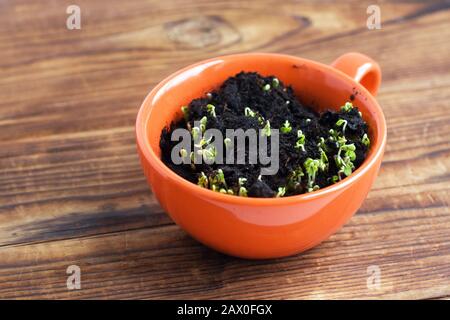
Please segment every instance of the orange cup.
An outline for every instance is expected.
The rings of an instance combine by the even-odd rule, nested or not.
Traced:
[[[156,86],[145,99],[138,113],[136,124],[137,144],[143,170],[154,194],[163,208],[178,225],[201,243],[227,254],[245,258],[259,259],[282,257],[298,253],[317,245],[339,229],[361,206],[378,173],[386,143],[386,126],[383,112],[374,97],[381,82],[381,72],[377,63],[370,58],[358,53],[349,53],[340,57],[330,66],[297,57],[277,54],[252,53],[218,57],[191,65],[169,76]],[[301,101],[319,110],[338,108],[352,97],[354,105],[358,107],[369,127],[371,146],[365,162],[350,176],[335,184],[311,193],[280,198],[250,198],[227,195],[202,188],[182,178],[172,171],[161,161],[159,143],[162,129],[172,121],[181,117],[180,106],[188,104],[191,100],[217,88],[229,77],[241,71],[255,71],[265,76],[274,75],[286,84],[291,85]]]

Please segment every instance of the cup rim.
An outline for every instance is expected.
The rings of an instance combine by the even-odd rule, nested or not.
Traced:
[[[145,161],[149,163],[151,167],[156,167],[161,171],[172,181],[183,188],[188,189],[196,193],[200,196],[223,202],[245,205],[286,205],[286,204],[303,202],[322,197],[339,191],[358,180],[368,172],[382,155],[386,144],[387,133],[384,113],[376,100],[363,85],[355,81],[349,76],[343,72],[329,65],[291,55],[283,54],[254,52],[256,53],[246,53],[225,55],[203,60],[185,67],[169,75],[155,86],[146,97],[140,107],[136,120],[135,131],[138,148]],[[198,66],[211,63],[214,61],[236,59],[250,56],[294,59],[299,63],[306,63],[309,65],[333,74],[342,80],[349,83],[355,87],[371,101],[376,110],[377,117],[376,122],[380,129],[377,133],[379,136],[375,145],[370,146],[374,149],[357,170],[353,171],[351,175],[336,183],[313,192],[285,197],[273,198],[243,197],[224,194],[203,188],[185,179],[174,172],[156,155],[151,146],[148,139],[147,132],[148,118],[153,107],[149,103],[164,85],[180,74]]]

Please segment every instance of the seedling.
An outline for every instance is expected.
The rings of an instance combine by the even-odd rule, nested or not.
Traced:
[[[243,197],[247,197],[248,196],[247,189],[245,187],[241,187],[240,186],[238,195]]]
[[[275,88],[276,88],[278,87],[280,83],[278,78],[273,78],[272,82],[272,86]]]
[[[181,110],[183,114],[183,116],[186,122],[189,120],[189,111],[187,106],[183,106],[182,105]]]
[[[238,178],[238,184],[239,186],[243,186],[247,181],[247,178],[243,178],[242,177]]]
[[[227,189],[221,188],[219,191],[220,193],[234,195],[234,191],[231,189]]]
[[[217,155],[217,151],[215,147],[216,146],[211,146],[207,148],[201,151],[203,151],[202,153],[203,157],[207,163],[212,163],[215,159]]]
[[[240,196],[247,197],[247,190],[244,186],[244,185],[247,181],[247,178],[240,177],[239,179],[238,177],[238,182],[239,188],[238,195]]]
[[[202,171],[198,179],[198,183],[197,183],[200,187],[207,188],[208,188],[208,184],[209,184],[208,178],[204,173],[203,171]]]
[[[212,135],[209,139],[205,139],[205,137],[201,137],[203,138],[198,142],[200,143],[195,144],[196,147],[201,148],[202,148],[207,145],[210,144],[210,143],[212,139]]]
[[[225,148],[228,149],[231,145],[232,142],[230,138],[225,138],[224,141]]]
[[[181,148],[179,152],[180,156],[183,158],[185,158],[188,154],[187,150],[183,148]]]
[[[286,191],[286,187],[278,187],[278,192],[276,193],[276,197],[283,197],[285,195]]]
[[[371,146],[370,145],[370,140],[367,134],[365,132],[361,140],[361,142],[367,147]]]
[[[247,106],[244,110],[244,112],[245,116],[250,117],[255,117],[256,115],[256,114],[253,110],[248,107]]]
[[[210,104],[207,105],[207,110],[208,112],[212,117],[216,118],[215,107],[214,105]]]
[[[330,135],[328,139],[331,141],[337,141],[338,137],[339,137],[337,131],[333,129],[329,129],[329,133]]]
[[[341,110],[345,112],[350,112],[353,108],[353,106],[351,102],[346,102],[344,106],[341,107]]]
[[[322,136],[321,138],[320,136],[319,141],[317,145],[319,148],[320,149],[324,151],[328,151],[328,147],[327,147],[325,139]]]
[[[285,133],[290,133],[292,130],[292,128],[288,120],[286,120],[281,128],[280,127],[281,132],[287,134]]]
[[[313,190],[315,186],[314,185],[316,177],[316,175],[318,171],[320,163],[320,160],[309,158],[307,158],[304,163],[304,167],[308,176],[308,180],[307,184],[309,192]]]
[[[319,167],[322,170],[320,171],[324,171],[328,169],[328,158],[324,150],[320,148],[319,147],[320,152]]]
[[[198,140],[200,132],[201,131],[199,127],[193,127],[191,131],[192,136],[194,141]]]
[[[304,153],[305,151],[305,142],[306,138],[301,129],[297,131],[297,136],[298,140],[296,142],[295,148],[297,149],[301,149]]]
[[[266,84],[263,88],[263,90],[267,92],[267,90],[268,92],[271,88],[270,84]]]
[[[342,125],[342,133],[346,134],[345,133],[345,130],[347,126],[347,120],[341,119],[340,119],[336,122],[336,126],[341,127]]]
[[[272,136],[271,135],[271,129],[269,120],[267,120],[266,123],[265,127],[262,130],[262,135],[264,135],[268,137]]]
[[[342,179],[341,174],[345,174],[345,176],[349,176],[352,172],[355,167],[354,166],[353,162],[356,158],[356,154],[355,152],[356,148],[354,144],[342,144],[339,149],[337,155],[335,155],[335,162],[337,166],[339,169],[338,173],[339,179],[340,181]],[[346,153],[342,159],[341,153],[344,152]]]
[[[354,161],[356,158],[356,154],[355,152],[356,148],[354,144],[349,144],[347,145],[342,145],[338,152],[338,155],[340,155],[341,151],[344,151],[345,153],[345,157],[349,157],[351,161]]]
[[[204,131],[205,133],[207,121],[207,117],[205,116],[201,118],[200,121],[200,128],[203,134]]]
[[[224,174],[222,169],[218,169],[216,173],[216,175],[211,177],[211,183],[212,185],[216,185],[218,186],[222,185],[226,188],[227,188],[227,184],[225,180]]]
[[[295,190],[297,186],[301,183],[301,179],[304,175],[303,171],[301,167],[298,167],[296,170],[292,171],[290,175],[289,176],[287,185],[289,189],[293,189]]]

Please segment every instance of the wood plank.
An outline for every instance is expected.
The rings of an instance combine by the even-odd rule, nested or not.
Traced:
[[[264,261],[253,261],[231,258],[212,251],[194,241],[176,226],[140,229],[98,236],[22,246],[11,246],[0,248],[0,279],[0,298],[34,298],[43,296],[53,298],[114,298],[121,299],[134,298],[145,299],[168,298],[256,298],[293,299],[377,298],[426,298],[450,295],[450,268],[450,243],[448,236],[450,229],[450,217],[448,207],[431,207],[421,209],[387,210],[380,212],[356,215],[343,229],[321,245],[301,255],[283,259]],[[73,263],[81,268],[81,290],[69,291],[66,287],[66,268]],[[380,289],[367,288],[367,267],[377,265],[381,272]]]

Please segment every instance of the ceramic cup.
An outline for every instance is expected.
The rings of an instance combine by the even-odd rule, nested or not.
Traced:
[[[203,61],[187,67],[171,75],[158,84],[145,99],[138,113],[136,124],[137,145],[143,170],[154,194],[162,207],[179,226],[200,242],[223,253],[244,258],[259,259],[281,257],[298,253],[317,245],[339,229],[361,206],[378,173],[386,143],[386,126],[383,113],[375,98],[381,79],[381,72],[377,63],[367,56],[357,53],[349,53],[340,57],[330,66],[298,57],[278,54],[249,53],[218,57]],[[361,112],[369,127],[370,149],[364,163],[348,177],[337,183],[311,193],[279,198],[250,198],[227,195],[202,188],[184,179],[173,172],[161,161],[159,143],[162,129],[175,119],[182,118],[180,106],[188,104],[191,100],[219,87],[227,78],[241,71],[255,71],[264,76],[274,75],[287,85],[291,85],[301,102],[319,111],[329,108],[338,108],[351,99]]]

